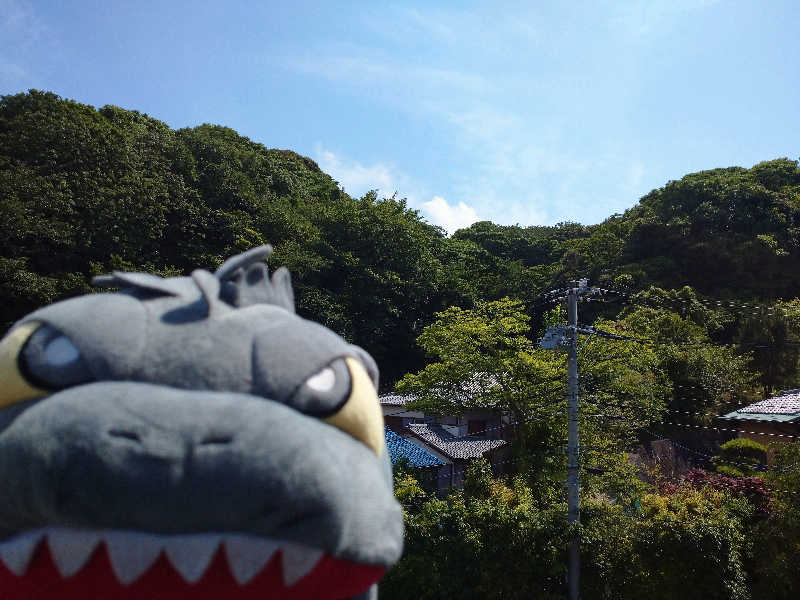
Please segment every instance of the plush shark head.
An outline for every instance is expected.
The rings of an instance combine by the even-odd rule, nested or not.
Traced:
[[[400,556],[402,545],[402,512],[393,495],[380,408],[376,396],[378,372],[372,357],[324,327],[296,316],[288,271],[279,268],[270,278],[263,260],[272,250],[266,245],[230,259],[213,274],[199,269],[189,277],[163,278],[141,273],[116,273],[94,282],[122,290],[78,297],[40,309],[17,322],[0,344],[0,588],[7,597],[64,598],[81,597],[158,598],[345,598],[365,593]]]

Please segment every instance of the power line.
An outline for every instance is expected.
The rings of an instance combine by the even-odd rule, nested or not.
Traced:
[[[669,421],[663,421],[657,424],[675,426],[689,428],[711,430],[738,433],[742,433],[754,435],[785,438],[794,439],[800,439],[799,435],[782,434],[778,433],[752,431],[719,427],[680,423]]]

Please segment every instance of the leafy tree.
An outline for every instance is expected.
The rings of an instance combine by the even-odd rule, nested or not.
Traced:
[[[485,466],[478,465],[467,473],[464,492],[455,489],[444,499],[429,498],[423,504],[405,499],[406,550],[399,564],[384,577],[381,594],[388,598],[563,598],[566,546],[572,529],[566,524],[566,505],[561,499],[536,500],[538,494],[518,478],[510,482],[488,477]],[[632,600],[643,597],[668,600],[678,597],[701,600],[708,598],[746,600],[748,596],[744,558],[748,549],[744,524],[753,510],[747,501],[706,485],[697,488],[684,484],[663,495],[641,490],[636,503],[610,502],[605,495],[587,495],[584,500],[580,527],[582,564],[581,597],[590,600]]]
[[[540,507],[534,502],[531,490],[519,481],[508,485],[494,479],[487,480],[482,469],[471,469],[464,484],[476,493],[467,495],[460,491],[453,491],[444,499],[429,498],[419,509],[407,503],[405,513],[406,536],[404,556],[381,583],[381,598],[412,598],[429,599],[446,597],[470,599],[562,598],[563,561],[566,527],[565,506]]]
[[[769,397],[778,389],[796,387],[800,373],[800,298],[789,301],[778,302],[772,306],[749,309],[750,313],[740,320],[737,335],[737,342],[744,351],[751,353],[751,367],[760,373],[759,379],[763,389],[764,397]]]
[[[758,523],[751,534],[754,546],[751,571],[753,597],[766,600],[789,600],[796,597],[800,584],[800,571],[796,568],[800,561],[800,499],[800,445],[791,443],[777,443],[770,448],[773,462],[772,467],[765,476],[772,490],[772,508],[769,518]]]
[[[642,496],[638,509],[627,511],[621,506],[594,501],[587,507],[583,548],[582,597],[587,599],[632,600],[643,597],[664,600],[679,598],[702,600],[713,599],[749,599],[744,562],[747,544],[742,523],[751,510],[748,503],[708,487],[697,490],[689,486],[680,486],[672,494],[662,495],[652,493]]]
[[[566,437],[565,400],[566,363],[564,354],[537,348],[530,340],[529,318],[518,301],[505,300],[490,302],[478,302],[473,310],[451,307],[437,315],[438,319],[423,331],[417,341],[432,360],[422,371],[405,376],[396,387],[400,393],[417,395],[416,408],[435,414],[461,414],[470,409],[487,408],[512,417],[515,424],[516,468],[534,482],[564,470],[564,459],[552,451],[562,446]],[[645,346],[631,346],[628,342],[594,337],[581,343],[579,358],[584,382],[582,394],[584,404],[581,432],[583,443],[603,450],[608,456],[621,452],[635,439],[634,433],[639,427],[658,420],[667,388],[655,370],[655,354]],[[554,321],[560,317],[555,310],[549,318]],[[610,414],[614,420],[604,418]]]
[[[755,376],[748,368],[749,355],[739,353],[736,348],[713,343],[712,338],[722,332],[731,323],[731,317],[719,311],[711,310],[701,302],[690,287],[669,291],[658,288],[652,288],[635,296],[633,306],[624,312],[617,325],[630,335],[650,342],[656,357],[657,369],[668,379],[672,392],[667,406],[684,421],[707,424],[720,412],[739,402],[752,388]]]
[[[420,373],[406,375],[397,387],[399,392],[413,394],[419,397],[417,404],[421,409],[441,414],[461,414],[466,410],[477,408],[491,408],[510,413],[520,422],[533,415],[537,407],[546,406],[563,391],[561,373],[563,359],[554,354],[537,350],[528,337],[530,320],[518,301],[504,299],[491,302],[479,301],[473,309],[449,308],[437,315],[437,320],[422,331],[417,341],[427,354],[439,361],[428,364]]]

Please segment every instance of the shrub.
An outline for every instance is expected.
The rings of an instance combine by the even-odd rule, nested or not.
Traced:
[[[716,467],[717,472],[734,477],[751,476],[766,469],[766,446],[747,438],[737,438],[722,444],[720,454],[712,459]]]

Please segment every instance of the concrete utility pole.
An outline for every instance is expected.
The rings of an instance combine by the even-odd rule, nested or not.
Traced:
[[[580,469],[578,376],[577,350],[578,330],[577,308],[578,294],[583,290],[580,288],[571,288],[567,294],[568,308],[568,363],[568,454],[567,474],[568,494],[568,522],[577,524],[580,520],[579,489]],[[573,532],[568,551],[568,570],[567,574],[568,592],[568,600],[579,600],[580,563],[579,544],[579,535]]]
[[[591,329],[579,329],[577,311],[578,297],[604,291],[597,288],[588,288],[588,279],[582,279],[567,291],[568,326],[550,326],[539,343],[540,347],[554,350],[566,347],[568,351],[568,388],[567,392],[568,414],[568,451],[567,474],[568,502],[568,522],[578,524],[580,520],[579,486],[580,480],[579,413],[577,343],[579,333],[596,333]],[[579,600],[580,563],[579,546],[579,536],[576,531],[572,535],[568,551],[567,577],[568,591],[568,600]]]

